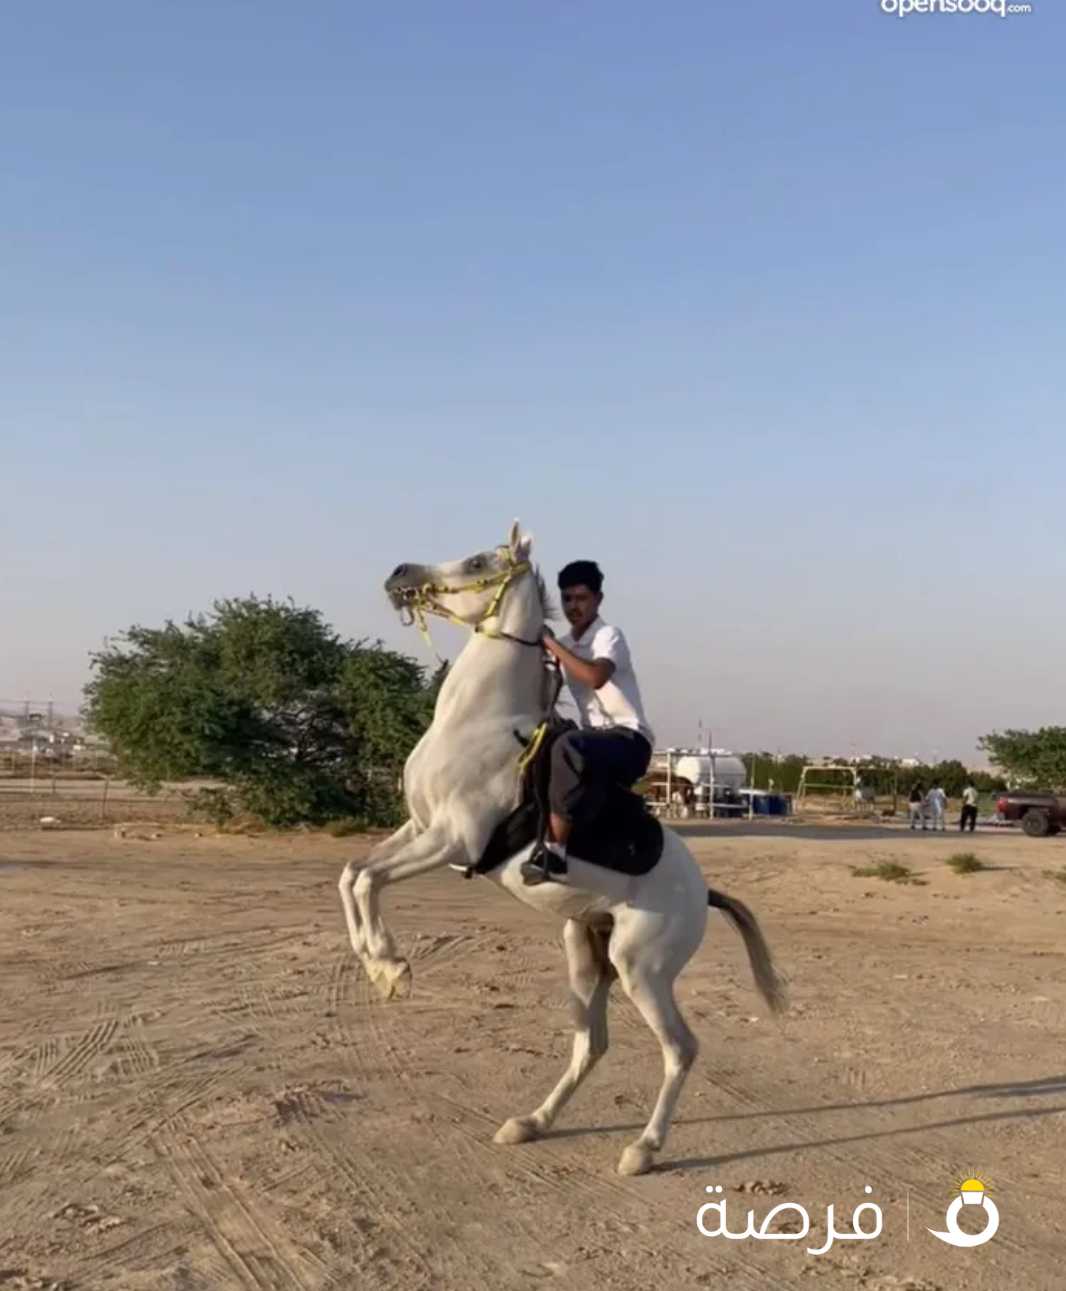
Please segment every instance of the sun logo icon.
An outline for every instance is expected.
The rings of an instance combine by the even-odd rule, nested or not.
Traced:
[[[932,1235],[949,1244],[959,1247],[974,1247],[986,1243],[995,1235],[999,1224],[999,1211],[995,1203],[988,1195],[990,1188],[988,1182],[973,1172],[958,1180],[956,1187],[957,1194],[948,1207],[946,1215],[947,1229],[943,1231],[927,1229]],[[984,1207],[987,1226],[978,1234],[968,1234],[958,1226],[957,1216],[966,1205]]]
[[[984,1202],[986,1193],[990,1191],[990,1185],[976,1175],[971,1175],[962,1179],[957,1186],[964,1204],[973,1205],[980,1205]]]

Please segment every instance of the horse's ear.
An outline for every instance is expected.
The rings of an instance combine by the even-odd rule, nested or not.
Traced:
[[[519,522],[516,518],[511,528],[509,540],[509,546],[512,557],[517,563],[527,559],[532,548],[533,542],[532,535],[528,534],[522,535]]]

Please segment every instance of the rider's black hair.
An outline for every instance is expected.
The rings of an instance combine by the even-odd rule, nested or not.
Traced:
[[[587,586],[592,592],[598,594],[602,591],[603,574],[596,562],[587,560],[579,560],[567,564],[560,572],[558,576],[558,585],[561,590],[570,587],[581,585]]]

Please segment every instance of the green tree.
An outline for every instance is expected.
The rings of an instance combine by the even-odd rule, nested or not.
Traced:
[[[970,772],[957,760],[944,761],[932,766],[900,767],[894,760],[883,757],[873,757],[855,766],[863,785],[882,797],[897,792],[905,797],[916,783],[921,783],[927,790],[938,781],[950,797],[958,797],[967,783],[972,783],[982,793],[1000,791],[1006,786],[1002,776],[986,772]],[[765,750],[757,754],[747,753],[742,755],[749,779],[754,765],[756,787],[765,787],[772,777],[778,792],[796,793],[803,767],[808,763],[807,755],[793,753],[780,755]],[[850,792],[850,783],[842,773],[832,777],[815,773],[814,778],[839,783],[841,794]]]
[[[215,602],[211,613],[155,629],[134,626],[91,660],[95,675],[86,688],[86,715],[92,727],[108,737],[127,776],[137,785],[156,791],[163,780],[202,776],[219,780],[226,788],[209,796],[218,815],[244,809],[278,825],[356,814],[376,823],[393,823],[402,806],[396,787],[404,759],[431,720],[436,688],[414,661],[376,645],[341,640],[314,609],[253,597]]]
[[[422,668],[409,658],[374,647],[355,646],[349,654],[340,675],[338,693],[349,717],[351,734],[359,750],[359,764],[352,774],[362,800],[377,802],[380,815],[390,822],[402,813],[401,776],[403,761],[431,722],[436,698],[448,665],[442,664],[427,685]]]
[[[746,775],[745,784],[750,783],[754,772],[756,787],[767,788],[771,778],[774,782],[775,791],[779,793],[793,793],[797,790],[801,773],[807,759],[805,754],[786,754],[780,755],[772,751],[763,750],[759,752],[748,752],[740,755],[745,767]]]
[[[994,732],[980,738],[979,747],[989,755],[990,760],[1012,780],[1024,784],[1056,791],[1066,788],[1066,727],[1044,727],[1034,732],[1010,729],[1003,732]]]

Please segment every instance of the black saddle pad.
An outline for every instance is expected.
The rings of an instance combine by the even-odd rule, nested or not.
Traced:
[[[620,873],[636,876],[648,873],[660,859],[663,845],[662,825],[648,810],[642,797],[618,786],[611,791],[603,810],[593,821],[574,825],[567,847],[568,856],[595,864]],[[472,870],[479,874],[488,873],[535,840],[538,834],[539,814],[536,801],[531,798],[525,801],[497,826],[482,856]]]

